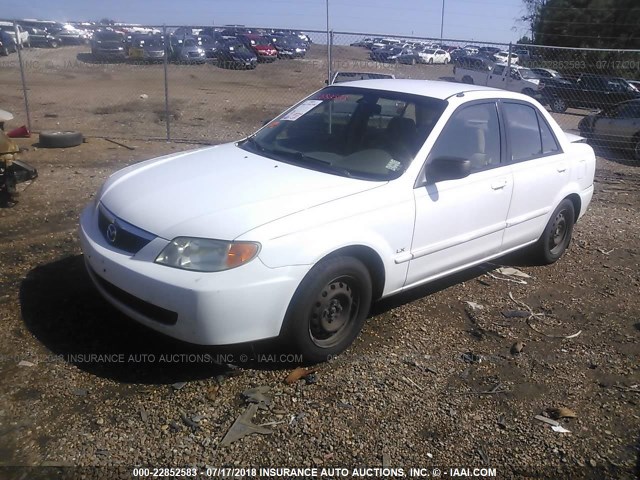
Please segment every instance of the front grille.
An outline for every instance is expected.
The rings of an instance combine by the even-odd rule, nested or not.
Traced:
[[[163,308],[145,301],[123,290],[107,281],[95,272],[88,264],[87,266],[91,271],[93,277],[100,286],[110,295],[118,301],[143,316],[159,323],[167,325],[174,325],[177,323],[178,313]]]
[[[155,236],[123,221],[114,216],[104,207],[100,204],[98,222],[98,226],[101,233],[107,242],[114,247],[129,253],[135,254],[150,242]]]

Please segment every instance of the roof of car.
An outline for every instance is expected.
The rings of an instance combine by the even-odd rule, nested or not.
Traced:
[[[499,92],[503,94],[508,92],[490,87],[441,81],[402,79],[370,79],[341,83],[340,86],[345,86],[361,87],[369,89],[382,90],[420,95],[444,100],[459,93],[477,91],[492,91]]]

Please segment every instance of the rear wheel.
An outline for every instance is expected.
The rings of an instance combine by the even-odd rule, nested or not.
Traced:
[[[533,253],[538,261],[543,264],[551,264],[558,260],[566,250],[570,242],[575,221],[575,212],[573,204],[570,200],[564,199],[558,206],[552,215],[542,235],[533,248]]]
[[[290,305],[285,322],[285,336],[304,357],[304,363],[315,363],[325,361],[331,356],[341,353],[354,341],[361,329],[368,313],[372,297],[372,285],[370,275],[364,264],[355,258],[342,256],[324,259],[311,269],[299,286]]]
[[[551,100],[551,108],[553,112],[558,113],[563,113],[567,110],[568,106],[567,107],[566,101],[561,98],[557,97],[556,97]]]
[[[640,133],[637,133],[633,138],[632,140],[633,144],[633,159],[636,161],[640,162]]]
[[[431,66],[433,63],[433,58],[430,58],[428,62]]]
[[[473,79],[469,76],[464,76],[462,80],[463,83],[468,84],[474,84],[474,83]]]

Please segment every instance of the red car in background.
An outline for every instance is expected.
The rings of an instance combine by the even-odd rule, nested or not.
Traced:
[[[256,34],[241,34],[236,37],[237,39],[256,54],[259,62],[274,62],[277,58],[277,51],[271,43],[268,37],[263,36]]]

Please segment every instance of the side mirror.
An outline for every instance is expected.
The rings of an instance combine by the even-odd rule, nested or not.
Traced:
[[[458,157],[443,156],[434,158],[427,167],[426,174],[427,183],[434,183],[439,181],[465,178],[471,173],[471,164],[470,160]]]

